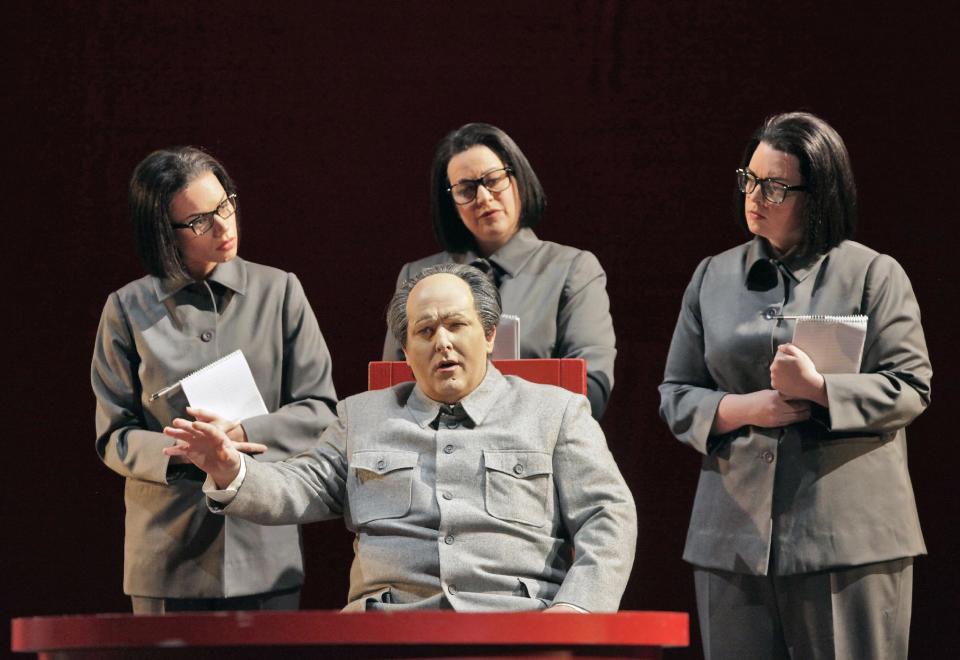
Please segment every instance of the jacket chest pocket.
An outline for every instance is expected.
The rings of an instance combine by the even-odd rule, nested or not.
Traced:
[[[352,455],[350,464],[352,487],[349,493],[349,504],[354,520],[357,525],[379,519],[397,518],[406,515],[411,508],[413,479],[418,460],[418,453],[411,451],[371,451],[357,451]]]
[[[484,451],[485,482],[484,491],[486,510],[490,515],[499,519],[537,527],[542,527],[546,523],[548,499],[552,493],[552,456],[544,452],[518,451]]]

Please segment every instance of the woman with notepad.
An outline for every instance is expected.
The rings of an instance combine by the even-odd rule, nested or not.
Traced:
[[[605,410],[614,382],[615,338],[606,286],[606,273],[591,252],[539,239],[532,228],[540,222],[547,199],[533,168],[516,143],[504,131],[485,123],[470,123],[446,135],[436,149],[431,172],[431,207],[434,231],[443,251],[404,265],[399,272],[397,286],[429,266],[450,261],[473,265],[488,273],[500,290],[504,314],[519,317],[519,358],[583,358],[587,363],[587,394],[594,418],[599,419]],[[383,360],[403,360],[401,345],[387,332],[383,353]],[[500,337],[515,337],[516,327],[499,334],[495,354],[500,350]]]
[[[331,376],[331,360],[314,315],[296,275],[238,258],[239,231],[238,192],[223,166],[206,152],[187,146],[153,152],[136,167],[130,183],[129,196],[136,248],[149,274],[110,293],[101,316],[92,363],[92,384],[96,399],[96,448],[105,465],[125,478],[124,591],[132,597],[134,613],[237,609],[297,609],[303,574],[297,527],[264,527],[210,513],[202,492],[203,472],[162,454],[173,441],[161,431],[173,418],[191,415],[220,424],[243,452],[262,453],[262,460],[278,460],[310,447],[334,416],[336,397]]]
[[[910,617],[913,557],[926,553],[906,461],[906,426],[929,405],[931,372],[917,303],[907,276],[896,261],[850,239],[855,223],[856,193],[847,150],[839,135],[821,119],[807,113],[789,113],[768,118],[750,140],[735,176],[740,192],[737,219],[754,236],[749,242],[702,260],[685,292],[661,387],[661,414],[677,438],[702,454],[702,466],[683,557],[694,566],[699,619],[706,658],[906,658]]]

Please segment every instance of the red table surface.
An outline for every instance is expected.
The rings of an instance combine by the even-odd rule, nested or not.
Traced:
[[[337,611],[295,611],[291,612],[215,612],[149,616],[108,614],[22,618],[12,619],[11,647],[13,651],[30,652],[59,649],[209,646],[304,645],[439,645],[522,646],[526,645],[631,647],[636,646],[673,647],[689,645],[689,622],[687,612],[626,611],[612,614],[463,613],[444,611],[427,611],[384,613],[341,613]]]

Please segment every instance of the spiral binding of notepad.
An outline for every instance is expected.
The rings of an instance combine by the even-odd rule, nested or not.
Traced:
[[[858,324],[867,322],[869,316],[860,314],[846,315],[782,315],[773,313],[770,308],[762,313],[765,319],[770,320],[802,320],[810,322],[841,323],[851,323]]]
[[[798,315],[794,316],[784,316],[781,318],[797,320],[803,320],[807,322],[840,323],[866,323],[868,319],[868,315]]]

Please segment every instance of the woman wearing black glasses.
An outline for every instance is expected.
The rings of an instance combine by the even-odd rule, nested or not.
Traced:
[[[269,414],[250,417],[240,423],[193,411],[196,417],[221,425],[244,452],[263,453],[264,460],[277,460],[308,448],[332,419],[336,401],[329,354],[312,310],[295,275],[238,258],[239,229],[236,188],[222,165],[207,153],[189,146],[153,152],[137,166],[130,181],[129,198],[137,250],[149,274],[110,294],[101,317],[92,364],[92,383],[96,399],[97,451],[105,465],[126,478],[124,591],[132,597],[134,613],[235,609],[297,609],[303,576],[298,527],[266,527],[209,513],[202,490],[204,475],[191,465],[165,456],[161,450],[173,443],[161,430],[174,418],[187,416],[187,399],[179,387],[161,397],[155,395],[191,373],[240,348],[244,354]]]
[[[520,358],[585,358],[587,365],[588,394],[594,418],[601,418],[613,386],[613,370],[616,353],[614,332],[606,289],[606,275],[595,256],[588,252],[538,239],[532,228],[539,222],[546,203],[544,192],[528,160],[513,140],[501,130],[485,123],[470,123],[446,135],[437,147],[431,174],[431,207],[435,234],[444,251],[404,266],[398,276],[398,285],[428,266],[446,262],[473,264],[491,275],[500,289],[504,313],[520,317]],[[402,349],[388,331],[383,354],[385,360],[403,360]]]
[[[929,405],[931,372],[916,299],[907,276],[895,260],[850,240],[855,221],[856,193],[847,150],[839,135],[821,119],[807,113],[788,113],[769,118],[751,138],[736,174],[741,195],[737,217],[754,239],[701,262],[685,293],[660,389],[662,415],[676,437],[704,455],[683,559],[693,564],[702,636],[706,658],[906,658],[910,619],[913,557],[926,553],[906,461],[906,426]],[[791,342],[800,315],[842,316],[846,319],[816,319],[814,323],[866,323],[862,359],[852,373],[828,373]]]

